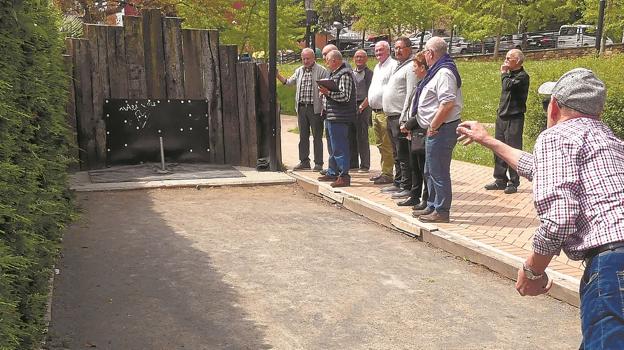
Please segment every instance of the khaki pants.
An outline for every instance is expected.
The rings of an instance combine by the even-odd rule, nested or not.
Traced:
[[[387,116],[382,112],[377,112],[373,111],[372,116],[373,125],[376,141],[375,145],[378,147],[381,157],[381,173],[389,178],[393,178],[393,167],[394,163],[393,154],[393,148],[387,129]]]

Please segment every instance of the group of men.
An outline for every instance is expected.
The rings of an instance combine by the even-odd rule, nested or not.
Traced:
[[[524,56],[520,50],[509,50],[501,67],[502,89],[495,128],[495,137],[490,136],[484,126],[474,121],[459,123],[462,108],[461,79],[455,65],[448,55],[446,43],[436,36],[427,42],[424,51],[413,57],[408,38],[398,38],[394,47],[396,60],[391,57],[388,42],[378,42],[374,48],[378,62],[371,77],[365,67],[366,57],[357,57],[355,71],[345,63],[335,47],[326,47],[323,52],[329,71],[316,67],[307,50],[302,53],[303,66],[289,79],[278,77],[283,83],[297,83],[298,116],[301,135],[299,169],[311,168],[304,144],[309,143],[309,132],[303,130],[306,125],[312,126],[315,148],[315,169],[325,174],[318,179],[331,182],[334,187],[349,186],[349,139],[362,142],[359,133],[372,122],[381,158],[381,172],[370,179],[376,184],[393,184],[382,189],[408,205],[415,204],[414,216],[422,221],[447,222],[452,198],[450,175],[451,153],[457,141],[476,142],[492,150],[495,155],[494,182],[485,186],[486,190],[502,190],[509,195],[517,191],[520,175],[532,181],[535,207],[541,222],[533,238],[533,251],[519,269],[516,288],[521,295],[539,295],[547,292],[553,284],[545,271],[553,257],[563,250],[571,259],[584,261],[585,269],[580,285],[582,342],[581,349],[624,349],[624,144],[600,119],[606,100],[606,86],[590,70],[579,68],[567,72],[556,82],[543,83],[537,92],[545,97],[544,104],[548,127],[537,139],[533,154],[522,151],[522,133],[530,78],[523,68]],[[425,130],[424,184],[410,183],[409,173],[414,173],[414,163],[407,154],[418,141],[416,130]],[[323,172],[322,143],[323,118],[329,139],[329,168]],[[339,87],[338,92],[316,87],[315,79],[332,78]],[[370,158],[359,153],[361,160],[360,171],[368,171]],[[410,74],[408,62],[412,60],[416,76]],[[424,67],[420,75],[417,67]]]
[[[400,200],[397,204],[403,206],[413,206],[415,217],[427,222],[448,222],[452,198],[450,167],[452,151],[456,143],[455,128],[459,122],[462,105],[461,79],[454,63],[448,54],[446,41],[439,37],[433,37],[426,44],[423,52],[428,70],[422,79],[417,78],[412,64],[414,56],[409,38],[400,36],[394,43],[394,59],[390,54],[390,44],[384,40],[375,44],[375,56],[379,60],[373,71],[368,68],[366,52],[361,49],[354,54],[355,69],[348,64],[334,45],[327,45],[322,51],[327,70],[314,63],[314,52],[308,49],[302,51],[302,65],[288,79],[278,74],[278,78],[283,84],[296,85],[296,107],[300,134],[299,151],[300,162],[294,170],[311,169],[322,172],[319,181],[330,181],[332,187],[350,186],[349,170],[357,167],[359,172],[368,172],[370,167],[370,153],[368,143],[368,127],[372,124],[378,149],[381,155],[381,172],[370,177],[375,184],[389,184],[380,190]],[[426,131],[426,147],[422,149],[424,166],[416,167],[410,155],[412,133],[404,127],[409,120]],[[329,164],[328,169],[323,169],[322,133],[324,127],[328,138]],[[310,129],[314,140],[314,166],[312,169],[309,157],[309,143]],[[337,87],[336,92],[316,83],[324,79],[332,79]]]

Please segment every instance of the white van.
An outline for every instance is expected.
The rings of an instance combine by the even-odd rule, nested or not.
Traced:
[[[596,27],[592,25],[582,25],[564,25],[560,27],[557,45],[558,48],[567,48],[574,47],[595,46],[596,42]],[[612,39],[606,38],[606,45],[612,45],[613,43]]]

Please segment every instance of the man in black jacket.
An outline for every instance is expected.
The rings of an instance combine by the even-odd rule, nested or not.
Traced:
[[[529,76],[523,68],[524,55],[519,49],[512,49],[506,55],[505,61],[501,67],[502,90],[498,110],[498,114],[495,126],[495,138],[500,141],[510,146],[518,149],[522,149],[522,143],[524,120],[524,115],[526,111],[526,102],[528,94],[529,84]],[[504,193],[511,194],[516,192],[519,185],[519,174],[501,158],[494,154],[495,165],[493,174],[495,181],[485,186],[485,190],[504,190]]]

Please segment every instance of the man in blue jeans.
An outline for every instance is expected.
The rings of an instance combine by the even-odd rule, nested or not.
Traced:
[[[343,187],[350,186],[350,178],[349,174],[350,162],[349,140],[348,135],[349,125],[354,122],[357,110],[355,82],[353,76],[352,68],[346,66],[343,60],[341,53],[337,50],[332,50],[325,57],[327,67],[330,72],[330,77],[338,88],[337,91],[331,91],[326,87],[319,85],[319,92],[323,95],[325,103],[324,112],[330,145],[330,149],[329,167],[325,175],[318,178],[319,181],[332,181],[331,187]]]
[[[421,210],[415,210],[412,215],[423,222],[448,222],[452,199],[452,191],[450,169],[452,153],[457,141],[456,130],[460,120],[460,115],[463,105],[460,76],[455,64],[447,52],[448,48],[446,42],[440,37],[433,37],[427,41],[424,49],[425,57],[429,70],[423,79],[418,83],[416,95],[413,99],[412,111],[417,111],[418,124],[428,128],[427,132],[425,158],[425,175],[429,193],[427,207]]]
[[[580,287],[582,340],[581,349],[624,349],[624,143],[600,119],[606,99],[606,86],[590,70],[579,68],[566,73],[556,82],[545,83],[537,90],[541,94],[550,96],[547,108],[547,129],[538,136],[533,155],[514,148],[490,136],[482,125],[476,122],[461,123],[456,132],[467,139],[466,144],[475,141],[494,151],[519,173],[533,183],[534,204],[541,223],[534,235],[532,252],[519,270],[516,288],[521,295],[538,295],[548,292],[552,284],[545,271],[554,255],[559,255],[562,249],[571,260],[584,260],[585,268]]]

